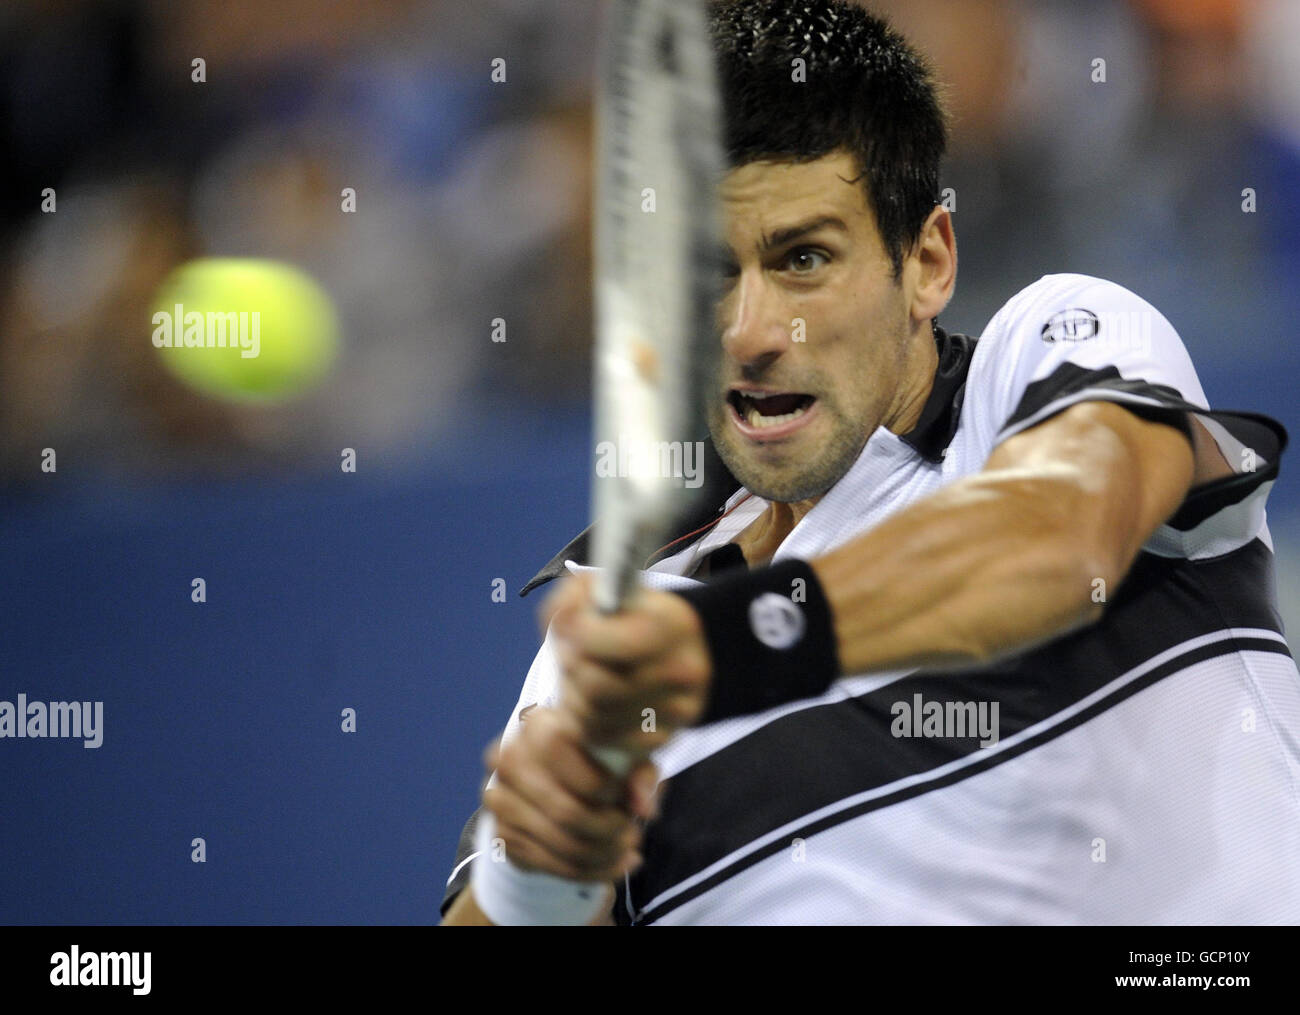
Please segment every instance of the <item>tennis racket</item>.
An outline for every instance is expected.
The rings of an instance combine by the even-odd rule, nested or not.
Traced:
[[[599,568],[594,597],[601,611],[616,612],[635,586],[637,574],[649,554],[662,545],[697,493],[688,483],[685,466],[707,432],[704,409],[716,362],[715,307],[720,293],[720,219],[715,191],[725,169],[714,55],[701,0],[613,0],[605,28],[596,100],[595,309],[594,397],[597,462],[605,461],[593,480],[593,564]],[[596,749],[592,753],[615,774],[626,774],[631,760],[618,750]]]

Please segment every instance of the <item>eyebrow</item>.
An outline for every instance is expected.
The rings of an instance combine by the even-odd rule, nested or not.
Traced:
[[[841,219],[833,215],[826,215],[778,230],[770,236],[764,235],[762,242],[762,249],[770,250],[784,245],[826,227],[835,228],[845,233],[849,230]]]

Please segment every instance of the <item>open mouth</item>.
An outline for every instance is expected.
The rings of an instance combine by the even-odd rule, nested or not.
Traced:
[[[809,410],[816,400],[814,396],[798,393],[745,391],[733,389],[727,394],[727,401],[740,421],[755,429],[774,428],[793,421]]]

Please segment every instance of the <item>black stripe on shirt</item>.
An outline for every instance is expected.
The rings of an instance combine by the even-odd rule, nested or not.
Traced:
[[[1005,750],[990,754],[984,759],[938,777],[907,786],[892,793],[863,802],[797,828],[789,834],[749,853],[704,880],[638,917],[637,924],[648,924],[767,858],[788,849],[794,838],[807,838],[865,814],[960,782],[1014,759],[1071,731],[1166,677],[1198,663],[1246,651],[1271,652],[1291,657],[1285,644],[1270,639],[1256,638],[1229,638],[1196,648],[1173,658],[1060,723]]]
[[[1274,419],[1258,413],[1229,410],[1209,410],[1187,402],[1175,388],[1137,378],[1123,378],[1114,365],[1090,370],[1068,361],[1059,365],[1050,375],[1028,385],[1010,418],[1003,424],[1001,431],[1009,430],[1054,404],[1086,391],[1088,400],[1111,401],[1148,420],[1172,425],[1191,440],[1193,434],[1186,413],[1212,418],[1245,446],[1254,450],[1263,466],[1253,471],[1237,473],[1195,488],[1167,523],[1179,531],[1189,531],[1224,508],[1242,501],[1264,483],[1277,477],[1280,459],[1289,441],[1285,428]],[[1154,399],[1159,405],[1141,404],[1121,400],[1124,394]],[[1078,403],[1062,404],[1059,411]]]
[[[1125,378],[1120,375],[1118,368],[1112,365],[1096,369],[1089,369],[1071,362],[1064,362],[1055,368],[1049,376],[1028,384],[1014,410],[1002,427],[1004,431],[1031,417],[1053,403],[1085,390],[1108,391],[1150,398],[1170,407],[1197,409],[1184,400],[1182,394],[1171,386],[1150,382],[1141,378]],[[1191,431],[1184,424],[1182,428],[1190,439]]]
[[[891,734],[892,706],[920,694],[925,702],[999,702],[999,739],[1005,739],[1068,708],[1153,657],[1197,637],[1227,628],[1258,628],[1282,633],[1281,619],[1272,600],[1272,554],[1258,538],[1231,553],[1198,562],[1141,553],[1120,588],[1112,593],[1099,622],[993,666],[961,671],[920,671],[856,698],[802,709],[778,718],[678,773],[669,781],[660,818],[647,829],[643,850],[645,864],[632,880],[631,896],[643,904],[773,831],[823,807],[907,777],[919,775],[979,751],[978,738],[896,738]],[[1007,759],[1007,752],[994,752],[987,764]],[[1216,652],[1235,652],[1226,642]]]

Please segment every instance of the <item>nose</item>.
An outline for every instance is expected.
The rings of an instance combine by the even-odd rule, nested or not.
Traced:
[[[761,369],[780,356],[792,342],[792,330],[782,318],[774,295],[765,283],[760,268],[743,269],[721,303],[722,344],[725,353],[743,368]]]

